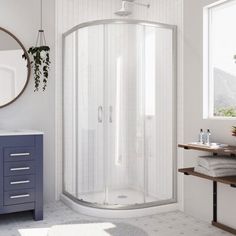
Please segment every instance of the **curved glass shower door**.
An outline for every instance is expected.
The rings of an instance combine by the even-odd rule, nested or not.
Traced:
[[[104,132],[104,95],[104,44],[103,25],[84,28],[74,32],[66,37],[64,55],[64,81],[63,85],[64,95],[64,179],[64,190],[74,197],[89,202],[96,202],[103,203],[105,198],[104,191],[104,164],[105,160],[104,155],[104,140],[103,136]],[[94,200],[92,193],[99,193]]]
[[[106,107],[108,108],[108,120],[106,132],[108,137],[107,142],[107,155],[106,166],[107,180],[106,184],[107,188],[107,203],[113,205],[128,205],[145,203],[145,163],[144,144],[145,146],[144,131],[145,126],[144,113],[145,100],[144,93],[144,75],[142,69],[144,67],[143,32],[144,26],[128,24],[123,25],[119,24],[110,24],[105,26],[106,44],[106,49],[105,53],[106,57],[106,71],[105,82],[107,89]]]
[[[64,183],[63,190],[66,195],[85,204],[101,207],[116,207],[123,206],[127,207],[149,206],[174,202],[176,198],[175,184],[175,132],[176,128],[175,103],[175,74],[174,27],[168,26],[125,21],[117,23],[112,21],[99,21],[92,24],[84,25],[66,33],[64,39],[64,135],[64,154],[63,175]]]

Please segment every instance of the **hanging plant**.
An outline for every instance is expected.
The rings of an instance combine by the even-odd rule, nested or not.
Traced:
[[[42,80],[43,85],[42,86],[43,92],[46,89],[49,75],[50,63],[51,65],[49,53],[50,53],[50,47],[46,46],[37,46],[29,48],[28,52],[30,56],[31,60],[31,64],[33,71],[35,83],[35,91],[39,91],[39,88]]]
[[[43,21],[43,0],[40,0],[41,14],[41,20],[40,29],[37,36],[36,44],[34,47],[30,47],[28,51],[31,61],[31,65],[35,82],[35,90],[33,91],[39,91],[40,85],[42,82],[42,88],[44,92],[46,89],[48,80],[51,61],[50,60],[50,48],[46,43],[46,39],[44,34],[44,30],[42,29]],[[25,54],[24,56],[23,54],[23,58],[26,58]]]

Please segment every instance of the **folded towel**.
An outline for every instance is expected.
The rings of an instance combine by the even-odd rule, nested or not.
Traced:
[[[194,171],[199,173],[213,177],[218,177],[231,176],[235,176],[236,174],[236,168],[234,169],[223,169],[209,170],[201,166],[196,166],[194,169]]]
[[[223,156],[200,156],[197,161],[198,165],[203,167],[209,170],[221,169],[222,168],[226,169],[229,168],[229,169],[236,168],[236,158],[229,157]]]

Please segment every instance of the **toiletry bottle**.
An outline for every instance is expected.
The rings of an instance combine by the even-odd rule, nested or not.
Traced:
[[[199,138],[199,143],[202,144],[203,144],[204,138],[204,134],[203,129],[200,129]]]
[[[206,145],[210,145],[210,136],[211,134],[210,129],[207,129],[206,138],[205,139],[205,143]]]

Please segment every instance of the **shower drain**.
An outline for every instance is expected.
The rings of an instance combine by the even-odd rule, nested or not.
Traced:
[[[120,199],[124,199],[128,197],[129,196],[123,195],[119,195],[118,198]]]

